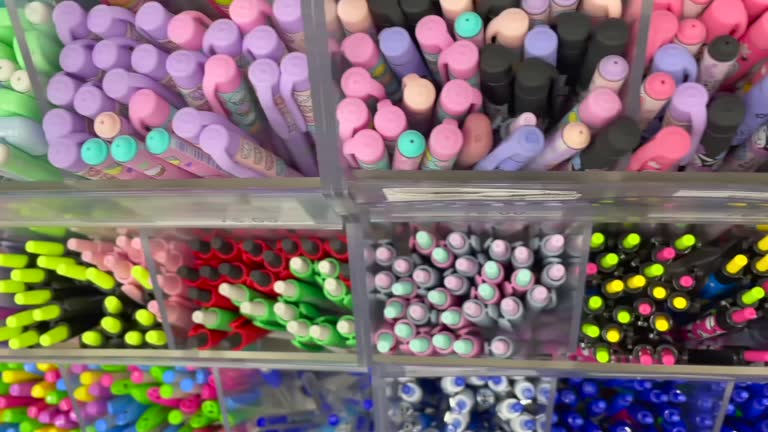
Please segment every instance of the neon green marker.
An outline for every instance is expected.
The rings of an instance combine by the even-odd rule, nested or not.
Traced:
[[[686,253],[690,251],[696,244],[697,240],[695,236],[691,234],[685,234],[674,241],[673,245],[676,251],[680,253]]]
[[[298,305],[282,302],[278,302],[272,307],[277,316],[279,324],[286,325],[288,321],[294,320],[300,317],[304,317],[308,319],[313,320],[325,315],[320,310],[309,304],[305,303],[299,303]]]
[[[24,310],[26,311],[21,311],[7,317],[5,321],[6,326],[11,327],[21,327],[30,325],[36,322],[35,321],[33,316],[34,310]]]
[[[337,330],[341,336],[347,339],[356,339],[355,328],[355,318],[351,315],[345,315],[340,317],[336,325]]]
[[[5,342],[12,338],[19,336],[24,331],[24,327],[0,327],[0,342]]]
[[[72,234],[68,228],[62,227],[28,227],[30,231],[50,237],[60,238],[65,240],[72,236]]]
[[[110,291],[114,289],[117,284],[116,279],[109,273],[103,271],[95,267],[88,267],[85,272],[86,278],[92,283],[98,287],[106,291]],[[136,280],[143,284],[137,277]],[[133,268],[131,271],[133,277]]]
[[[596,360],[600,363],[607,363],[611,361],[611,356],[610,349],[606,346],[602,345],[595,348],[595,356]]]
[[[49,347],[59,343],[67,340],[74,336],[73,332],[69,324],[61,324],[44,333],[40,336],[39,341],[40,345],[44,347]]]
[[[315,265],[309,258],[301,256],[290,258],[289,263],[289,268],[292,275],[301,280],[309,282],[314,282]]]
[[[25,268],[21,269],[16,269],[12,270],[10,275],[12,280],[26,283],[31,284],[44,283],[47,279],[48,273],[46,270],[37,268]]]
[[[235,312],[218,308],[207,308],[198,310],[192,313],[191,318],[193,322],[204,326],[212,330],[231,331],[231,323],[239,317],[239,314]]]
[[[298,280],[288,279],[290,280],[279,280],[274,283],[273,288],[277,294],[281,296],[281,301],[292,302],[308,302],[320,307],[329,306],[329,303],[324,294],[322,289],[315,285]]]
[[[54,291],[47,289],[40,289],[38,290],[32,290],[19,293],[14,295],[14,302],[19,305],[29,306],[32,305],[41,305],[46,304],[54,298]]]
[[[601,271],[609,272],[616,268],[619,262],[619,256],[614,253],[607,253],[600,256],[598,260],[598,264]]]
[[[263,294],[244,285],[236,284],[223,283],[219,285],[218,292],[222,295],[230,299],[236,306],[240,307],[242,303],[258,299],[269,298]]]
[[[757,286],[747,290],[743,291],[743,293],[740,297],[740,302],[745,308],[758,302],[765,297],[766,293],[762,287]]]
[[[22,292],[26,290],[26,284],[22,282],[11,280],[0,280],[0,293],[5,294],[14,294]]]
[[[9,340],[8,343],[9,348],[14,350],[28,348],[38,344],[40,336],[40,332],[35,329],[31,329]]]
[[[55,390],[50,392],[45,396],[44,401],[49,405],[56,405],[69,396],[68,395],[67,391]]]
[[[76,265],[77,263],[74,259],[70,257],[54,256],[38,256],[36,260],[36,265],[41,268],[53,271],[57,270],[59,265]]]
[[[334,258],[327,258],[320,261],[315,264],[316,273],[322,277],[323,279],[328,278],[338,278],[339,274],[343,272],[343,268],[347,264],[343,264]],[[347,271],[343,273],[349,273]]]
[[[19,432],[33,432],[38,429],[42,427],[43,425],[35,420],[30,419],[28,420],[22,421],[19,425]]]
[[[276,321],[277,319],[273,309],[274,305],[277,301],[272,299],[258,298],[251,301],[244,302],[240,304],[239,309],[240,314],[246,317],[250,320],[271,321]]]
[[[54,167],[42,159],[32,156],[12,146],[5,146],[0,153],[9,153],[4,157],[7,159],[3,167],[14,174],[18,174],[23,179],[28,180],[37,179],[37,180],[60,181],[64,180],[61,173]],[[42,115],[34,97],[20,93],[8,88],[0,88],[0,112],[6,113],[6,116],[11,115],[16,115],[25,117],[34,120],[38,123],[42,121]],[[24,173],[24,170],[35,172]],[[11,162],[11,166],[8,166],[8,162]]]
[[[646,266],[643,270],[643,274],[646,278],[653,279],[661,277],[665,271],[664,265],[656,263]]]
[[[31,253],[38,255],[59,256],[63,256],[67,251],[65,244],[58,242],[35,240],[30,240],[25,243],[25,251]]]
[[[215,422],[215,420],[208,417],[200,411],[199,411],[189,418],[188,423],[192,428],[197,429],[203,428]]]
[[[308,320],[300,318],[288,322],[285,327],[288,332],[295,338],[293,339],[299,342],[302,349],[307,349],[308,346],[316,345],[309,333],[312,323]]]
[[[131,275],[141,286],[147,290],[153,290],[153,286],[151,280],[150,274],[148,270],[142,266],[138,265],[134,265],[131,269]]]
[[[96,330],[90,330],[83,333],[80,338],[81,344],[87,347],[96,348],[103,346],[106,341],[106,339],[102,333]]]
[[[586,306],[589,313],[597,313],[603,310],[605,303],[601,296],[594,295],[588,298]]]
[[[151,330],[146,332],[144,336],[146,343],[154,347],[165,347],[167,344],[167,334],[162,330],[157,329]]]
[[[123,302],[116,296],[108,296],[104,298],[102,303],[103,309],[106,314],[113,315],[119,315],[123,313],[125,309]]]
[[[0,255],[0,267],[12,268],[19,269],[27,267],[30,263],[30,256],[23,254],[18,254],[4,253]]]
[[[18,423],[29,420],[27,413],[27,407],[15,407],[3,409],[0,415],[0,420],[4,423]]]
[[[148,329],[154,327],[158,322],[157,317],[153,313],[146,309],[142,308],[135,311],[133,315],[134,321],[143,327]]]
[[[590,338],[595,339],[599,338],[601,334],[601,330],[600,327],[592,323],[583,323],[581,327],[581,332]]]
[[[221,418],[221,410],[218,401],[214,400],[205,400],[201,405],[201,412],[208,417],[214,420],[219,421]]]
[[[172,408],[158,404],[154,404],[147,408],[135,423],[136,432],[149,432],[157,428],[166,421],[168,414]]]
[[[87,279],[86,275],[87,267],[75,264],[75,265],[65,264],[57,267],[56,272],[58,275],[66,277],[74,280],[81,281],[86,281]]]
[[[131,330],[126,332],[123,338],[125,344],[131,347],[135,348],[139,348],[143,345],[145,340],[144,333],[138,330]]]
[[[347,298],[351,299],[351,294],[349,289],[345,283],[339,279],[333,278],[328,278],[323,283],[323,293],[325,297],[339,307],[347,308]]]
[[[168,413],[166,418],[169,424],[174,425],[179,425],[185,422],[188,417],[185,413],[178,409],[173,409]]]
[[[641,236],[636,233],[628,233],[621,241],[621,247],[624,252],[631,252],[635,251],[639,248],[641,241]]]
[[[592,252],[599,252],[604,248],[606,239],[604,234],[600,232],[596,232],[592,234],[591,239],[590,248]]]
[[[120,336],[127,330],[125,325],[121,319],[111,316],[104,316],[100,321],[100,327],[108,334],[114,336]]]
[[[136,384],[130,388],[129,395],[138,402],[145,405],[149,405],[153,403],[147,395],[148,390],[158,385],[155,383],[146,383],[142,384]]]

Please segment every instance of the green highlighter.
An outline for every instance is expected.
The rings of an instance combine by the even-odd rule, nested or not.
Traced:
[[[309,282],[315,282],[315,264],[309,258],[301,256],[290,258],[289,265],[289,269],[293,276],[301,280]]]
[[[290,279],[292,280],[275,281],[273,288],[280,297],[282,301],[293,303],[304,302],[309,303],[322,308],[333,308],[333,304],[325,296],[322,289],[315,285],[303,281]]]
[[[168,415],[172,408],[161,405],[151,405],[139,418],[136,422],[135,425],[136,432],[150,432],[154,430],[164,423]]]
[[[342,337],[346,339],[347,343],[346,342],[347,347],[356,347],[355,321],[353,315],[346,315],[341,317],[336,324],[336,329]]]
[[[218,287],[218,292],[232,301],[235,306],[240,307],[242,303],[255,300],[256,299],[261,299],[270,298],[263,294],[244,285],[236,284],[223,283]]]
[[[204,326],[209,329],[213,330],[230,331],[232,322],[239,318],[239,314],[233,311],[217,308],[207,308],[198,310],[192,313],[191,317],[193,322]]]
[[[16,293],[24,292],[27,288],[26,284],[22,282],[10,280],[0,280],[0,294],[18,294]]]
[[[215,420],[207,416],[203,413],[199,411],[189,418],[188,423],[192,428],[197,429],[203,428],[215,422]]]
[[[327,278],[323,284],[323,292],[326,298],[332,302],[337,306],[345,309],[352,310],[352,298],[350,290],[344,282],[336,278]]]
[[[320,345],[347,348],[347,341],[336,329],[334,325],[327,323],[322,323],[320,324],[315,324],[310,327],[310,336],[314,342]]]
[[[301,318],[300,319],[289,321],[286,326],[286,330],[293,335],[292,344],[301,349],[315,352],[324,350],[323,346],[315,343],[309,334],[312,323],[308,320]]]
[[[57,37],[53,37],[47,34],[32,30],[24,33],[34,65],[39,72],[46,76],[51,76],[61,70],[58,58],[63,46]],[[21,54],[21,49],[17,38],[13,38],[13,48],[18,62],[23,69],[30,69],[24,64],[24,60]]]
[[[38,122],[42,122],[42,115],[34,97],[24,94],[19,93],[7,88],[2,88],[0,91],[0,112],[5,113],[5,116],[22,116]],[[23,161],[27,161],[31,167],[42,166],[46,166],[54,167],[42,158],[35,158],[19,150],[18,151],[23,154],[19,158],[19,164]],[[29,173],[25,175],[21,171],[20,173],[24,178],[33,177],[42,177],[41,173]],[[60,172],[57,178],[62,179]]]

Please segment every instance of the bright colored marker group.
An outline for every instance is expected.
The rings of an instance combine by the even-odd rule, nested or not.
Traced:
[[[59,432],[79,430],[80,426],[79,421],[73,408],[74,401],[70,398],[65,380],[56,365],[40,363],[0,363],[0,421],[8,432]]]

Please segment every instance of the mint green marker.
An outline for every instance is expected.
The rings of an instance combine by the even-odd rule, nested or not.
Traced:
[[[346,339],[340,334],[332,324],[323,323],[312,325],[310,328],[309,334],[315,343],[325,346],[339,347],[343,348],[347,347]]]
[[[409,341],[415,336],[416,332],[415,326],[413,326],[409,321],[401,320],[396,323],[393,327],[393,331],[398,338],[405,341]]]
[[[236,284],[223,283],[218,287],[218,292],[232,301],[234,305],[240,307],[242,303],[252,301],[256,299],[263,299],[267,298],[265,295],[244,285]]]
[[[376,342],[376,348],[379,353],[387,353],[391,351],[395,344],[395,340],[393,335],[389,333],[381,333],[378,338]]]
[[[483,20],[480,15],[471,11],[469,12],[465,12],[459,15],[454,23],[454,32],[456,35],[457,39],[460,39],[472,41],[483,37]]]
[[[198,310],[192,313],[191,317],[193,322],[204,326],[209,329],[213,330],[230,331],[232,322],[239,318],[239,314],[235,312],[218,308],[207,308]]]
[[[337,306],[347,309],[352,310],[351,303],[352,305],[351,298],[352,299],[350,291],[346,284],[339,279],[330,278],[323,281],[323,293],[327,299],[334,303]]]
[[[314,272],[315,274],[314,264],[309,258],[301,256],[290,258],[289,263],[289,270],[293,276],[304,281],[310,282],[314,282]]]
[[[420,132],[413,130],[407,130],[400,135],[397,141],[395,151],[406,160],[399,159],[401,164],[397,169],[410,170],[418,170],[422,159],[425,152],[427,143],[425,138]],[[422,230],[416,233],[416,244],[419,249],[429,251],[435,246],[434,237]],[[418,237],[422,232],[430,235],[429,238],[424,236]]]
[[[309,303],[322,308],[333,308],[333,303],[328,300],[324,294],[323,290],[316,285],[301,281],[292,279],[290,280],[276,281],[273,286],[276,293],[280,295],[282,301],[294,303],[303,302]]]

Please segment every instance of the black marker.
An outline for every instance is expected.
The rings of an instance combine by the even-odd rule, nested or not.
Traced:
[[[399,0],[400,8],[405,18],[408,29],[413,30],[419,20],[429,15],[440,15],[439,9],[435,5],[432,0]]]
[[[478,13],[486,24],[505,10],[509,8],[520,8],[520,0],[475,0],[475,12]],[[412,0],[404,0],[408,2]]]
[[[368,7],[376,27],[380,31],[389,27],[404,27],[406,24],[406,20],[404,15],[397,2],[393,0],[368,0]]]
[[[624,56],[629,38],[629,27],[622,19],[610,18],[602,22],[596,27],[588,44],[578,81],[580,90],[584,90],[588,88],[598,63],[605,57],[611,55],[615,55]]]
[[[746,114],[745,104],[741,98],[733,94],[726,94],[716,98],[707,108],[707,124],[700,142],[701,153],[696,154],[694,158],[688,166],[687,170],[702,171],[711,171],[724,156],[725,152],[730,148],[733,137],[743,121]]]
[[[579,81],[581,66],[583,63],[592,24],[590,18],[581,12],[568,12],[558,15],[555,22],[558,41],[557,67],[559,72],[567,77],[567,85],[572,86]]]
[[[639,144],[642,132],[636,122],[628,117],[620,116],[599,132],[591,144],[572,159],[571,166],[574,171],[593,170],[614,170],[621,159],[632,152]]]
[[[530,58],[522,62],[519,67],[515,78],[514,91],[514,115],[517,116],[525,112],[530,112],[536,115],[540,119],[548,119],[549,115],[551,90],[556,76],[556,70],[552,65],[536,58]]]
[[[484,111],[491,120],[494,131],[509,118],[509,103],[512,99],[512,85],[514,74],[514,62],[515,52],[509,48],[496,44],[483,46],[480,53],[480,75],[481,89],[483,96]]]

